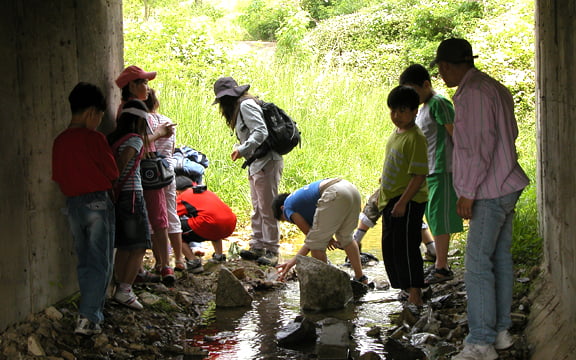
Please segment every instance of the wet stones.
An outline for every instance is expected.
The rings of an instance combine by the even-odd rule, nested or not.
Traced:
[[[216,306],[219,307],[229,308],[234,307],[250,307],[253,299],[242,283],[231,271],[224,267],[222,267],[219,272],[218,277],[218,285],[216,291]]]
[[[317,337],[316,330],[316,324],[312,321],[304,317],[299,316],[292,322],[283,327],[276,335],[276,338],[279,346],[286,347],[291,347],[296,345],[300,345],[308,343],[314,343]]]
[[[298,277],[300,290],[300,307],[305,310],[316,311],[324,311],[329,310],[342,309],[353,300],[353,294],[349,276],[346,272],[325,263],[312,257],[297,255],[296,272]]]
[[[318,359],[348,359],[350,350],[350,340],[352,328],[351,322],[336,319],[334,318],[326,318],[321,323],[321,327],[320,336],[317,343],[316,350]]]

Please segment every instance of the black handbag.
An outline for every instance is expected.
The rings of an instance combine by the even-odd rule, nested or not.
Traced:
[[[141,181],[144,190],[159,189],[167,186],[174,181],[175,174],[168,161],[165,156],[161,155],[156,152],[149,152],[142,157],[140,164]]]

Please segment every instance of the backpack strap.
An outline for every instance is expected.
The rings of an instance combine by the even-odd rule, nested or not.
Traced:
[[[245,122],[242,113],[240,109],[240,104],[244,101],[249,99],[253,99],[256,103],[258,106],[262,107],[263,101],[257,97],[248,95],[249,96],[242,96],[238,99],[237,103],[238,105],[236,110],[234,113],[237,118],[238,113],[239,114],[242,122],[243,122],[245,126]],[[253,163],[257,158],[254,154],[253,156],[248,159],[245,160],[240,168],[244,169]],[[265,123],[267,127],[265,119],[263,119]]]

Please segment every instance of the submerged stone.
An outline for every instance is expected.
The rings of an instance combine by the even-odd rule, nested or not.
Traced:
[[[351,324],[347,321],[332,318],[328,318],[323,321],[319,339],[316,347],[318,359],[349,359],[351,328]]]
[[[287,347],[294,345],[299,345],[316,341],[317,336],[315,323],[305,317],[301,319],[297,319],[283,327],[276,335],[276,338],[279,346]]]

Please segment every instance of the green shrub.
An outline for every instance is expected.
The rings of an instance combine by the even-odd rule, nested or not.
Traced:
[[[265,0],[251,0],[251,2],[238,18],[239,23],[246,29],[252,40],[272,41],[276,40],[275,33],[281,26],[289,13],[289,8],[284,6],[277,5],[271,6],[267,5]]]
[[[308,12],[313,19],[318,20],[323,20],[341,15],[350,14],[376,2],[377,1],[365,0],[301,0],[300,5],[302,9]]]

